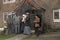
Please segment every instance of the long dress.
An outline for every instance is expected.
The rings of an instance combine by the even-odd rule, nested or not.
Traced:
[[[31,34],[30,22],[30,18],[29,15],[26,19],[24,30],[24,34],[29,35]]]

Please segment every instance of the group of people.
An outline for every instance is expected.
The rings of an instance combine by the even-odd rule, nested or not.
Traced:
[[[13,31],[13,33],[19,34],[18,33],[24,33],[24,34],[29,35],[31,34],[31,27],[30,27],[30,13],[29,12],[27,12],[25,14],[22,14],[22,16],[19,16],[16,14],[13,16],[13,19],[14,20],[12,24],[10,23],[10,26],[8,22],[8,25],[9,25],[8,30],[11,33]],[[40,28],[40,18],[36,14],[34,18],[34,24],[35,24],[35,27],[34,28],[35,28],[35,32],[37,36],[39,36],[39,32],[41,31],[39,29]],[[11,27],[11,25],[14,25]],[[14,29],[12,30],[12,29]],[[11,32],[10,31],[11,31]]]

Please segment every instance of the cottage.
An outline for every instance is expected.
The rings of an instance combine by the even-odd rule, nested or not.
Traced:
[[[5,26],[7,25],[7,20],[6,20],[8,16],[15,13],[18,13],[20,15],[25,12],[26,10],[30,10],[32,13],[33,11],[35,12],[38,11],[38,15],[40,15],[43,19],[42,19],[43,21],[42,22],[44,22],[45,24],[50,25],[53,29],[60,28],[60,0],[0,0],[0,27],[5,27],[6,28]],[[45,13],[42,12],[40,12],[42,10],[44,11],[43,9],[45,9],[46,10]],[[42,25],[42,26],[44,26]],[[41,15],[42,15],[42,16]],[[43,23],[42,24],[43,24]]]

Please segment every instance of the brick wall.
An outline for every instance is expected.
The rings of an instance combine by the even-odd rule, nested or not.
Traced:
[[[23,0],[19,1],[21,0],[16,0],[16,2],[14,3],[7,4],[3,4],[3,0],[0,0],[0,27],[3,27],[4,26],[3,19],[3,12],[9,12],[13,11],[19,6],[22,1]]]
[[[55,8],[57,9],[57,8],[60,8],[60,0],[34,0],[37,3],[36,5],[35,3],[31,2],[32,5],[34,5],[34,6],[39,8],[38,6],[39,5],[40,7],[42,7],[46,9],[46,11],[44,15],[45,21],[48,24],[48,23],[52,25],[53,28],[60,28],[60,22],[59,23],[55,23],[53,22],[53,9],[55,9]],[[1,10],[2,12],[5,12],[5,11],[12,11],[15,10],[18,7],[18,5],[20,5],[22,3],[21,1],[23,0],[20,1],[20,0],[17,0],[15,3],[11,3],[11,4],[1,4],[2,5]],[[0,22],[0,26],[2,22],[2,13],[0,13],[1,16],[0,16],[1,17],[0,20],[1,22]],[[37,5],[37,4],[39,4]]]
[[[53,22],[53,10],[56,9],[60,9],[60,0],[33,0],[38,4],[38,5],[34,4],[34,6],[37,6],[37,8],[39,4],[40,7],[42,7],[46,9],[46,11],[44,15],[45,20],[46,24],[50,24],[52,27],[53,28],[60,28],[60,22],[55,22],[57,23]]]

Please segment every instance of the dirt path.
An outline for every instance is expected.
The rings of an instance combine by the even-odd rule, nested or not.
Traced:
[[[28,36],[21,34],[17,35],[15,37],[7,39],[5,40],[21,40],[26,37]]]
[[[48,33],[40,35],[39,38],[43,38],[50,37],[55,37],[59,36],[60,38],[60,32],[56,32],[58,33]],[[6,39],[9,40],[21,40],[26,37],[28,37],[28,36],[21,34],[19,35],[18,35],[12,38]],[[37,36],[33,35],[30,37],[34,38]]]

